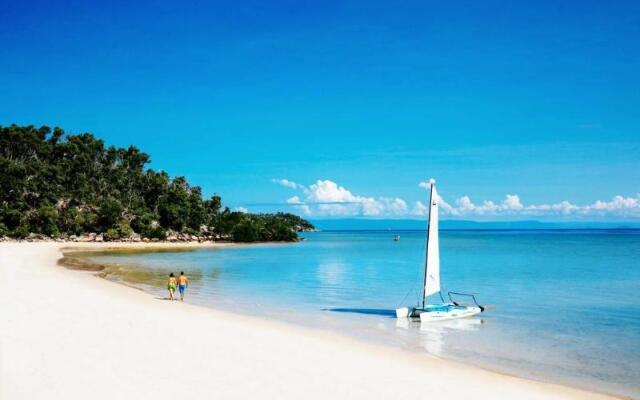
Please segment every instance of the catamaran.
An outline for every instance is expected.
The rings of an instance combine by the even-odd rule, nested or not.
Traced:
[[[439,237],[438,224],[438,205],[440,201],[435,186],[435,180],[431,179],[429,183],[430,187],[429,210],[427,232],[427,239],[425,269],[422,290],[422,304],[414,307],[404,307],[396,309],[396,317],[401,318],[420,318],[421,322],[427,322],[447,320],[468,317],[484,312],[484,307],[478,304],[473,294],[454,292],[448,292],[449,302],[445,302],[441,292],[440,279]],[[464,296],[472,299],[474,305],[463,305],[453,300],[453,296]],[[442,304],[426,304],[427,296],[439,294]]]

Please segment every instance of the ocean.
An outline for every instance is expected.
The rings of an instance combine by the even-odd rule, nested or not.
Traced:
[[[110,279],[123,280],[161,297],[166,295],[167,273],[185,271],[192,281],[186,297],[187,301],[227,311],[260,316],[337,332],[362,340],[442,357],[509,374],[625,396],[640,398],[640,230],[443,230],[440,235],[442,288],[445,299],[448,291],[475,293],[480,304],[490,306],[488,311],[472,318],[428,324],[395,319],[395,307],[419,303],[425,252],[425,233],[420,231],[386,231],[346,231],[305,233],[303,242],[288,244],[266,244],[189,251],[99,255],[91,258],[109,265]],[[400,234],[400,241],[392,240],[395,234]],[[436,295],[430,302],[440,302]]]

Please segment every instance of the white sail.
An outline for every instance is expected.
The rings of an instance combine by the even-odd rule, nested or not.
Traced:
[[[427,245],[424,276],[424,287],[422,304],[415,307],[403,307],[396,309],[396,318],[420,318],[421,323],[426,323],[470,317],[484,311],[484,307],[480,306],[476,301],[476,306],[471,306],[461,305],[454,302],[448,303],[444,303],[444,299],[440,296],[444,304],[428,304],[427,297],[441,292],[440,281],[439,233],[439,224],[438,205],[440,200],[435,187],[435,180],[431,179],[429,189],[430,189],[429,204],[429,216],[427,232]],[[475,303],[474,295],[466,295],[471,297]]]
[[[428,230],[427,251],[426,263],[424,297],[440,292],[440,268],[439,245],[438,218],[438,208],[439,198],[436,189],[434,180],[430,180],[431,188],[429,218]]]

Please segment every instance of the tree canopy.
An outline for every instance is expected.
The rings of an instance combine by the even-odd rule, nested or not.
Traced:
[[[0,126],[0,236],[23,238],[33,233],[54,237],[65,237],[87,233],[102,233],[107,240],[127,239],[137,234],[142,237],[164,239],[172,232],[206,236],[246,242],[263,241],[292,241],[298,239],[297,231],[314,229],[308,221],[290,213],[258,214],[234,212],[223,206],[221,197],[216,194],[207,199],[203,199],[201,187],[190,185],[184,177],[171,178],[166,172],[149,169],[150,156],[134,147],[120,148],[109,146],[89,133],[69,134],[58,128],[11,125],[7,127]]]

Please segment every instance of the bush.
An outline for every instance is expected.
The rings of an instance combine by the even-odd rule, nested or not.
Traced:
[[[108,228],[104,234],[104,239],[107,241],[111,241],[118,240],[120,239],[120,235],[117,229],[113,228],[110,228],[109,230]]]
[[[150,239],[154,239],[155,238],[161,240],[165,240],[167,236],[166,230],[158,226],[159,227],[152,228],[143,235],[142,236]]]
[[[31,229],[32,232],[36,232],[51,236],[56,236],[60,233],[59,229],[57,225],[58,216],[58,212],[56,208],[51,206],[41,206],[37,211],[30,219]]]
[[[83,222],[84,220],[80,210],[76,207],[67,207],[62,210],[59,214],[58,221],[58,225],[62,231],[68,233],[68,234],[79,235],[83,232]]]
[[[3,221],[6,226],[9,230],[14,230],[20,226],[22,222],[22,215],[23,213],[16,209],[9,209],[4,212]]]
[[[268,240],[279,241],[294,241],[298,238],[297,234],[293,228],[283,223],[275,223],[272,229],[271,236]]]
[[[152,214],[148,213],[143,210],[139,210],[134,216],[130,223],[130,227],[136,232],[143,236],[147,236],[147,234],[152,228],[152,221],[154,220],[154,216]]]
[[[123,208],[121,204],[118,200],[108,197],[101,202],[98,216],[98,220],[99,224],[102,228],[102,230],[112,228],[120,221],[122,216]]]
[[[10,236],[15,238],[18,239],[23,239],[29,236],[30,232],[29,227],[25,225],[21,225],[16,228],[10,233]]]
[[[134,217],[130,225],[132,229],[143,237],[152,239],[155,238],[162,240],[166,239],[166,231],[158,222],[158,216],[154,214],[148,213],[142,211]]]
[[[8,228],[2,223],[0,223],[0,237],[8,236],[10,232]]]
[[[99,217],[96,213],[92,212],[80,212],[78,223],[82,226],[82,232],[95,232],[96,228]]]
[[[255,242],[260,240],[260,228],[259,224],[248,218],[244,219],[234,227],[231,233],[234,241],[243,242]]]
[[[182,233],[184,233],[192,235],[198,235],[201,233],[199,229],[198,230],[191,228],[188,227],[184,229]]]
[[[134,231],[126,220],[122,220],[118,223],[117,228],[117,230],[120,238],[130,238]]]

